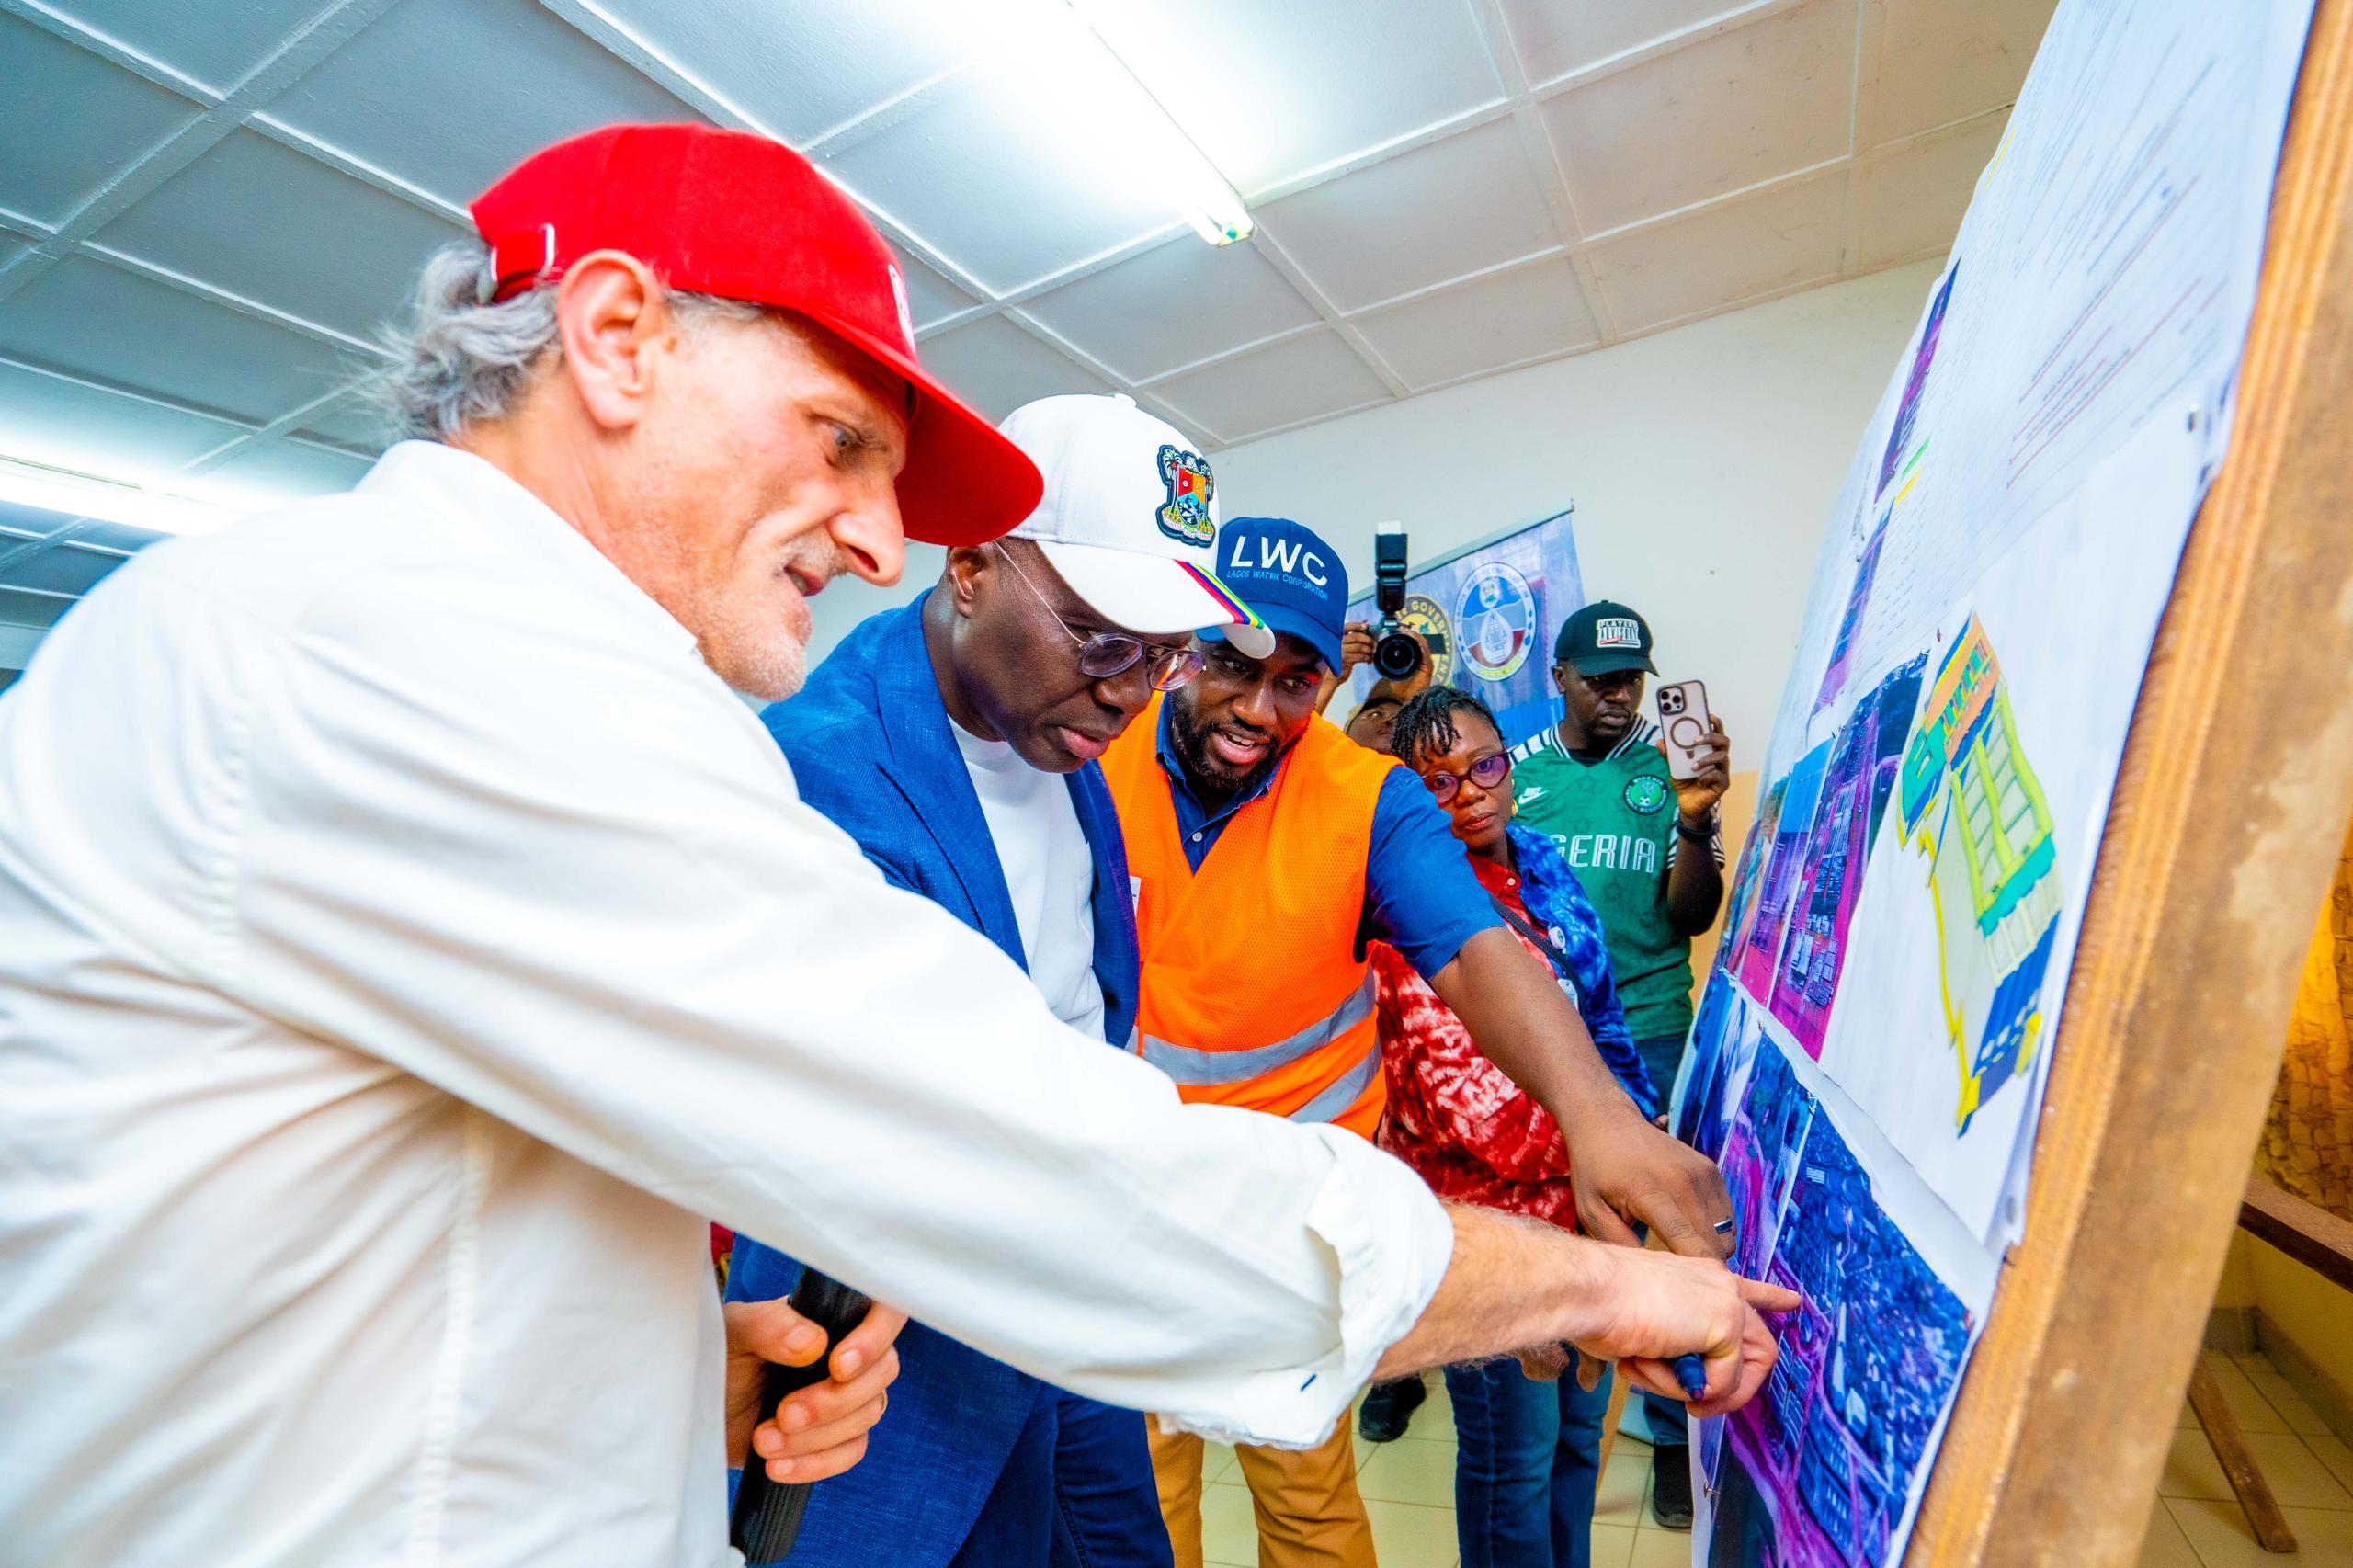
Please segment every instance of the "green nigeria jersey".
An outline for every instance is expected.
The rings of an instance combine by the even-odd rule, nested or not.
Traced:
[[[1631,1033],[1638,1040],[1687,1033],[1692,1021],[1689,938],[1675,930],[1667,907],[1667,878],[1678,847],[1677,812],[1665,757],[1655,743],[1655,726],[1642,722],[1605,756],[1586,761],[1563,749],[1552,726],[1511,750],[1516,821],[1560,844],[1601,920],[1614,976]],[[1721,842],[1710,846],[1721,864]]]

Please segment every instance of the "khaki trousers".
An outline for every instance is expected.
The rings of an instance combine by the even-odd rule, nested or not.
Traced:
[[[1378,1568],[1369,1520],[1358,1488],[1348,1412],[1344,1412],[1331,1437],[1315,1449],[1301,1451],[1243,1445],[1236,1449],[1240,1467],[1252,1495],[1258,1536],[1258,1568]],[[1163,1431],[1155,1417],[1150,1423],[1150,1440],[1161,1509],[1171,1540],[1176,1568],[1203,1568],[1201,1508],[1205,1444],[1199,1437]]]

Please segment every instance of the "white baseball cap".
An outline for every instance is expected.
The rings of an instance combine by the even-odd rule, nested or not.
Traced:
[[[1035,463],[1045,480],[1040,504],[1010,535],[1034,541],[1057,574],[1099,617],[1115,627],[1150,636],[1214,628],[1263,628],[1256,616],[1213,574],[1219,511],[1211,470],[1179,430],[1142,410],[1125,395],[1063,395],[1031,402],[1006,417],[999,430]]]

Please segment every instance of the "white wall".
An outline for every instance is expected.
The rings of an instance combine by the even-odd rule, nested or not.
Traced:
[[[1939,264],[1923,263],[1814,290],[1586,355],[1552,362],[1227,449],[1211,458],[1226,513],[1292,516],[1341,546],[1355,583],[1370,578],[1372,526],[1389,517],[1406,524],[1416,562],[1574,503],[1574,534],[1586,596],[1626,601],[1653,623],[1664,678],[1700,678],[1734,739],[1734,767],[1755,767],[1769,730],[1824,528],[1866,425],[1915,323]]]
[[[1938,264],[1924,263],[1824,288],[1609,348],[1422,396],[1211,454],[1224,514],[1291,516],[1340,546],[1355,581],[1369,578],[1372,526],[1392,517],[1407,524],[1417,562],[1574,502],[1577,548],[1588,595],[1623,598],[1651,619],[1660,642],[1660,669],[1671,678],[1701,677],[1735,740],[1735,768],[1754,767],[1763,747],[1811,576],[1815,547],[1859,437],[1922,307]],[[837,583],[812,604],[818,656],[866,614],[909,598],[938,574],[940,551],[916,545],[898,589]]]

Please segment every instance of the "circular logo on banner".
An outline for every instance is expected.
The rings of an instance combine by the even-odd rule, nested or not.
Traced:
[[[1536,641],[1537,603],[1535,594],[1520,573],[1506,563],[1493,561],[1476,569],[1465,582],[1454,615],[1463,665],[1490,682],[1506,679],[1522,666]]]
[[[1449,622],[1443,607],[1426,595],[1415,594],[1407,597],[1398,615],[1401,625],[1420,634],[1430,652],[1433,673],[1432,685],[1448,684],[1454,664]]]
[[[1656,776],[1642,775],[1629,780],[1621,797],[1629,809],[1641,815],[1654,814],[1663,808],[1672,793],[1666,783]]]

